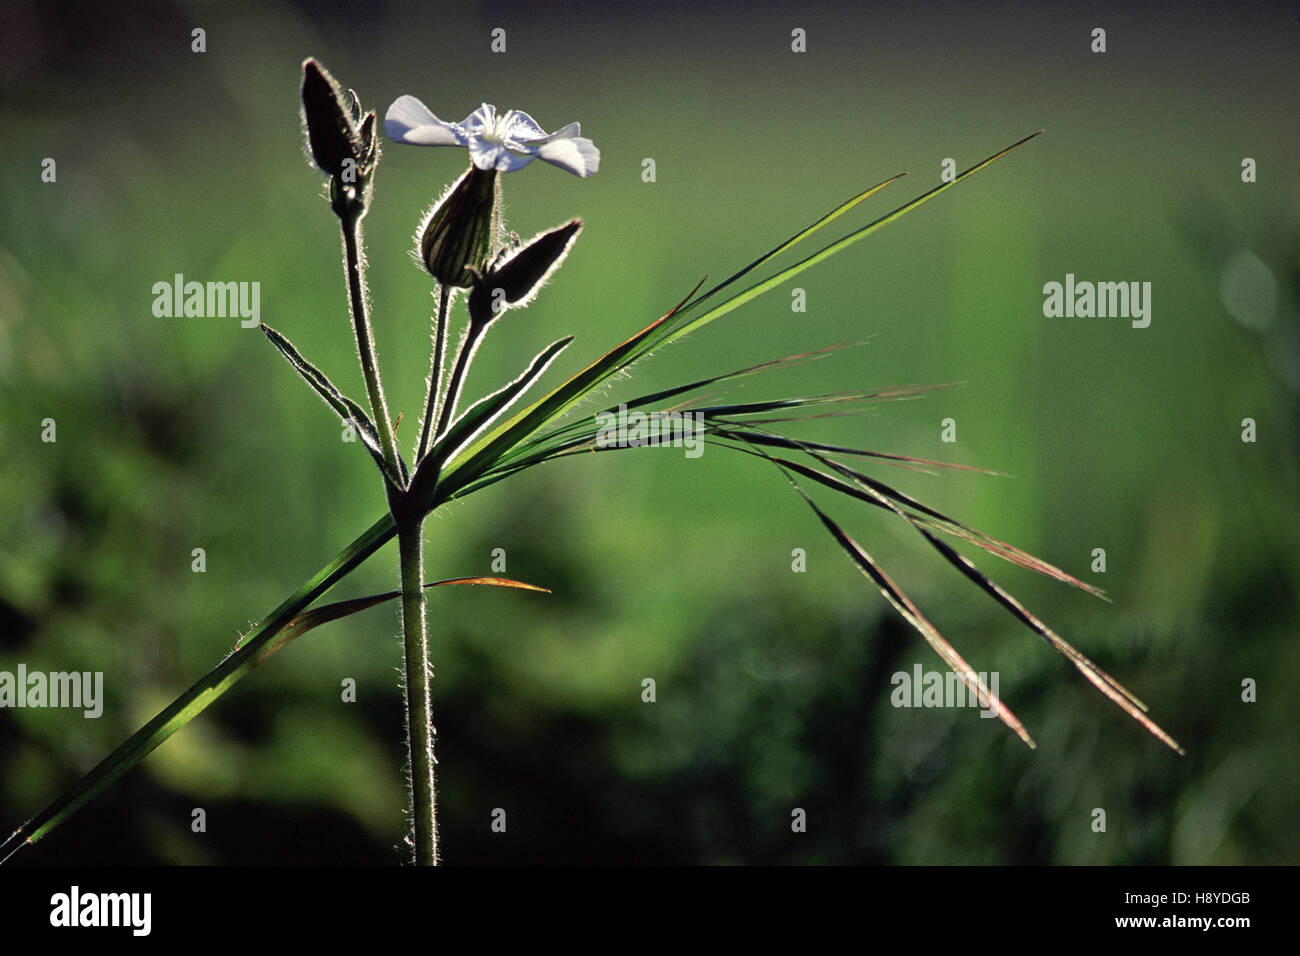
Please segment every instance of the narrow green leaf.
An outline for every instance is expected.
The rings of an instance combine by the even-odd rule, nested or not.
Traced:
[[[948,665],[976,695],[983,706],[991,707],[1006,724],[1032,749],[1037,746],[1013,712],[988,688],[971,667],[863,548],[837,524],[826,515],[791,477],[787,476],[796,489],[847,554],[865,575],[873,581],[886,598],[913,628],[917,630]]]
[[[58,799],[15,831],[0,847],[0,864],[23,846],[37,842],[135,765],[224,694],[236,683],[273,654],[300,636],[317,627],[399,597],[400,590],[334,603],[297,614],[272,632],[263,626],[248,634],[226,658],[132,736]],[[443,580],[426,584],[426,588],[460,585],[494,586],[550,593],[548,589],[503,577],[478,576]]]
[[[498,426],[470,447],[439,478],[444,500],[479,476],[498,460],[500,456],[556,417],[619,370],[624,357],[686,302],[685,298],[675,308],[559,386],[508,421]],[[455,481],[446,481],[454,473]]]
[[[637,409],[713,385],[755,374],[790,367],[817,360],[840,350],[865,344],[865,339],[788,356],[630,399],[620,404],[627,410]],[[538,451],[549,446],[554,448],[573,447],[572,436],[592,431],[592,421],[598,421],[601,414],[617,414],[619,406],[611,406],[599,413],[563,424],[521,442],[499,459],[498,466],[507,465],[517,457],[535,458]]]
[[[695,307],[755,269],[812,235],[905,174],[898,174],[865,190],[781,243],[699,297],[693,298],[703,284],[703,279],[690,294],[664,315],[619,346],[613,349],[498,430],[491,438],[500,438],[489,447],[509,447],[560,415],[585,394],[630,365],[649,351],[644,345],[675,316],[689,308]],[[512,434],[520,437],[507,443],[505,439]]]
[[[683,312],[691,310],[756,269],[783,253],[845,214],[887,186],[904,177],[908,173],[899,173],[865,190],[841,204],[827,214],[773,248],[725,280],[682,307]]]
[[[25,833],[25,842],[34,842],[51,830],[126,771],[165,736],[136,756],[134,752],[197,700],[253,666],[250,662],[292,620],[395,535],[396,531],[391,513],[385,515],[254,627],[243,639],[241,645],[184,694],[110,754],[71,788],[21,828],[0,849],[0,860],[4,859],[10,843]]]
[[[885,460],[919,464],[948,469],[974,472],[999,477],[1009,477],[998,472],[957,463],[939,461],[921,458],[828,444],[812,441],[802,441],[779,435],[750,431],[736,430],[734,434],[743,440],[757,445],[772,446],[805,451],[813,450],[840,455],[875,458]]]
[[[743,403],[736,403],[724,405],[700,406],[689,403],[684,407],[713,418],[733,418],[760,414],[783,409],[798,409],[872,401],[879,398],[880,392],[849,392],[845,392]]]
[[[620,404],[630,410],[689,393],[708,386],[743,377],[781,368],[795,367],[806,362],[818,360],[841,350],[866,344],[866,340],[851,341],[808,352],[801,353],[766,362],[630,399]],[[617,406],[604,410],[608,412],[617,412]]]
[[[898,177],[894,177],[866,191],[758,259],[696,300],[694,291],[678,306],[483,438],[452,464],[444,478],[446,494],[452,495],[482,475],[508,451],[569,409],[575,402],[658,347],[669,344],[781,284],[889,224],[982,169],[1042,132],[1041,129],[963,172],[952,181],[939,186],[777,274],[729,298],[697,318],[683,323],[674,321],[744,275],[799,242]]]
[[[437,503],[433,497],[442,466],[455,451],[472,441],[504,413],[545,371],[554,360],[574,340],[571,335],[553,343],[536,356],[521,375],[501,389],[482,399],[469,408],[448,428],[446,433],[433,445],[425,459],[418,465],[410,490],[411,499],[419,507],[431,508]]]
[[[404,463],[399,462],[402,472],[400,476],[391,475],[385,463],[376,428],[369,416],[357,403],[343,395],[322,372],[302,356],[287,338],[277,331],[263,323],[261,329],[291,365],[313,389],[340,417],[344,422],[351,424],[383,473],[400,487],[405,486],[407,475]]]
[[[1147,706],[1109,674],[1048,627],[1010,594],[985,575],[970,561],[933,535],[927,526],[930,522],[911,514],[893,503],[890,498],[903,501],[942,521],[969,532],[972,540],[983,535],[851,468],[811,451],[807,452],[815,460],[849,478],[855,484],[851,485],[824,473],[784,459],[777,459],[755,450],[757,456],[766,458],[782,469],[795,471],[834,489],[891,511],[908,521],[944,558],[1075,665],[1086,678],[1158,739],[1180,754],[1186,753],[1182,747],[1146,715]],[[1094,589],[1057,568],[1030,555],[1024,555],[1033,562],[1025,566],[1091,591]]]
[[[971,176],[1043,132],[1039,130],[962,172],[951,181],[934,188],[867,225],[828,245],[797,263],[741,291],[693,320],[663,333],[647,344],[647,348],[657,348],[670,343],[696,330],[778,286],[900,218]]]
[[[974,564],[929,532],[923,524],[867,487],[863,482],[859,485],[878,497],[882,504],[907,520],[950,562],[1021,621],[1041,636],[1049,645],[1072,661],[1085,677],[1155,736],[1178,753],[1183,754],[1183,749],[1164,731],[1146,716],[1147,706],[1121,684],[1074,647],[1049,628],[1008,593],[977,569]],[[816,456],[823,464],[845,473],[851,473],[851,469],[843,468],[828,459]]]

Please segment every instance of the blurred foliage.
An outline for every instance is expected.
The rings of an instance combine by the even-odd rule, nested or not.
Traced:
[[[493,548],[506,549],[509,575],[553,588],[553,596],[463,591],[433,594],[442,837],[448,862],[1297,863],[1297,763],[1300,315],[1300,181],[1294,108],[1259,91],[1289,87],[1293,31],[1275,12],[1199,27],[1180,11],[1110,13],[1113,53],[1091,58],[1080,26],[1028,5],[991,32],[970,13],[810,7],[807,56],[788,53],[789,18],[770,8],[669,9],[652,26],[620,7],[575,3],[562,22],[518,2],[464,9],[192,3],[109,8],[16,2],[0,42],[0,96],[9,165],[0,198],[0,669],[104,670],[106,702],[98,721],[67,710],[0,709],[0,825],[35,812],[224,654],[236,637],[380,515],[384,498],[367,459],[257,333],[232,319],[155,319],[151,286],[172,277],[261,282],[262,319],[287,333],[346,390],[360,397],[333,222],[308,165],[295,110],[299,61],[314,54],[377,111],[407,91],[455,121],[484,101],[527,109],[548,129],[578,118],[605,154],[600,174],[586,182],[538,167],[505,180],[508,224],[524,236],[580,214],[588,225],[564,269],[532,307],[489,335],[468,386],[480,394],[561,333],[580,336],[551,382],[658,316],[707,272],[719,278],[863,186],[909,166],[914,173],[870,205],[880,212],[928,187],[947,155],[962,167],[1042,125],[1047,136],[867,243],[803,277],[807,314],[778,291],[640,367],[627,395],[868,334],[869,346],[743,387],[750,398],[909,382],[965,381],[967,386],[809,428],[808,435],[994,468],[1017,476],[891,474],[903,489],[1081,575],[1104,546],[1112,606],[984,558],[980,566],[1144,699],[1189,756],[1168,753],[887,514],[825,501],[978,669],[1001,673],[1001,693],[1038,740],[1037,752],[976,712],[891,708],[891,673],[943,666],[888,610],[775,472],[745,458],[646,451],[555,463],[474,496],[428,522],[430,578],[488,572]],[[404,817],[400,650],[393,611],[386,607],[319,630],[272,661],[23,859],[27,862],[395,863]],[[462,169],[463,153],[386,145],[367,231],[379,353],[403,445],[415,439],[433,301],[409,251],[419,214]],[[1153,282],[1153,323],[1043,319],[1041,286],[1065,276]],[[396,552],[384,551],[335,592],[337,599],[395,587]],[[509,53],[491,55],[487,35],[506,24]],[[1258,159],[1259,183],[1240,183],[1241,156]],[[808,833],[790,833],[791,808],[808,810]],[[958,420],[957,446],[939,442],[944,417]],[[489,832],[494,807],[508,809],[508,834]],[[208,833],[189,832],[191,808],[207,810]],[[57,159],[57,183],[38,181],[43,157]],[[790,573],[793,547],[807,549],[808,573]],[[206,28],[208,53],[190,52],[192,27]],[[1239,441],[1243,417],[1259,423],[1256,445]],[[1240,702],[1245,677],[1259,681],[1259,703]],[[57,443],[38,440],[44,418],[57,420]],[[642,678],[656,678],[657,703],[641,702]],[[1107,833],[1090,831],[1094,807],[1107,810]],[[340,681],[351,677],[359,701],[340,703]],[[640,181],[645,156],[656,158],[657,183]],[[195,547],[206,549],[207,572],[190,572]]]

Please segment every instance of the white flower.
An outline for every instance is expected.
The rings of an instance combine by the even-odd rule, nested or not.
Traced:
[[[517,110],[510,110],[499,116],[494,106],[485,103],[458,125],[438,119],[418,98],[405,94],[392,103],[385,116],[385,130],[390,138],[399,143],[430,146],[462,146],[469,150],[473,164],[479,169],[512,172],[539,158],[581,177],[595,173],[599,167],[600,153],[591,140],[580,136],[580,124],[574,122],[549,135],[527,114]]]

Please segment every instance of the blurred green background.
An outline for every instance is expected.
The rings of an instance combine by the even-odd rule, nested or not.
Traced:
[[[610,399],[869,334],[869,346],[748,383],[734,394],[757,399],[864,386],[961,381],[964,387],[803,428],[797,434],[998,469],[1015,477],[876,469],[881,478],[1107,589],[1112,605],[976,553],[982,568],[1141,697],[1189,753],[1171,754],[901,525],[870,506],[819,496],[979,670],[999,672],[1001,693],[1040,744],[1036,752],[975,711],[893,709],[890,674],[943,664],[885,605],[775,471],[712,447],[697,461],[666,450],[582,458],[535,469],[443,511],[427,524],[429,578],[489,573],[493,548],[506,549],[509,575],[553,588],[552,596],[447,588],[432,594],[442,847],[447,862],[968,863],[1298,863],[1297,654],[1300,224],[1294,12],[1269,5],[970,9],[956,4],[774,4],[564,5],[141,3],[127,11],[86,4],[13,2],[0,41],[0,108],[6,145],[0,241],[0,669],[104,671],[105,712],[0,709],[0,827],[35,813],[226,653],[239,635],[383,513],[383,493],[366,456],[260,335],[231,318],[156,319],[151,286],[172,279],[260,281],[262,320],[284,332],[353,397],[363,396],[347,317],[337,228],[306,158],[298,117],[299,62],[313,54],[378,113],[404,92],[457,121],[483,102],[526,109],[550,130],[577,118],[604,154],[599,175],[583,181],[540,163],[504,180],[508,226],[525,236],[579,214],[587,226],[565,266],[533,306],[499,324],[479,354],[468,390],[489,391],[562,333],[579,338],[545,380],[551,385],[660,315],[707,273],[720,279],[859,189],[905,168],[911,175],[844,221],[844,232],[932,186],[947,156],[962,169],[1041,126],[1047,134],[873,238],[799,278],[806,314],[781,289],[651,358]],[[18,862],[395,863],[402,857],[404,756],[396,611],[388,606],[318,630],[274,659]],[[404,447],[413,441],[428,360],[429,284],[408,251],[421,212],[466,165],[464,152],[385,145],[367,235],[378,348]],[[1043,317],[1042,285],[1065,277],[1153,283],[1153,323]],[[396,587],[396,546],[389,546],[332,593],[342,598]],[[1095,26],[1108,30],[1108,53],[1089,52]],[[1258,183],[1241,183],[1242,157],[1258,161]],[[808,832],[791,833],[791,808],[807,810]],[[1107,573],[1090,574],[1092,549],[1106,548]],[[791,549],[807,549],[807,573],[791,573]],[[207,810],[207,833],[190,832],[192,808]],[[793,28],[807,30],[807,54],[790,52]],[[940,442],[940,420],[952,417],[959,441]],[[508,811],[506,835],[489,830],[496,807]],[[357,680],[358,702],[340,702],[343,679]],[[57,182],[40,182],[43,158],[57,160]],[[57,443],[41,442],[42,419],[57,420]],[[1258,702],[1241,702],[1243,679],[1258,681]],[[641,702],[644,677],[657,680],[657,703]],[[495,27],[506,29],[506,53],[488,49]],[[1240,441],[1245,417],[1257,421],[1258,442]],[[206,30],[206,53],[191,52],[192,28]]]

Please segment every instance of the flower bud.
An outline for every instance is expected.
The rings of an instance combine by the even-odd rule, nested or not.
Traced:
[[[363,152],[359,134],[352,118],[352,106],[333,79],[317,61],[308,58],[303,64],[302,100],[304,121],[307,129],[309,146],[316,165],[330,176],[337,177],[342,173],[345,160],[359,161]]]
[[[419,230],[418,241],[421,260],[431,275],[444,285],[468,288],[473,284],[470,270],[482,271],[492,252],[500,227],[500,188],[496,170],[483,171],[472,165],[434,207]]]
[[[558,268],[582,226],[581,220],[574,219],[562,226],[539,235],[493,265],[485,275],[476,275],[468,305],[471,322],[487,324],[504,305],[516,306],[527,303],[554,270]]]

